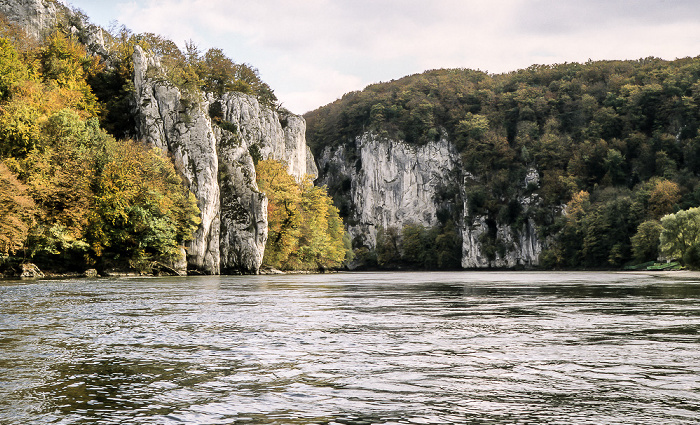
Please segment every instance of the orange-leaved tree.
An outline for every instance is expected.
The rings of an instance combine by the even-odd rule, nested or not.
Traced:
[[[268,238],[262,266],[291,270],[295,269],[314,270],[339,267],[345,259],[347,248],[343,242],[344,228],[342,221],[338,214],[338,210],[333,204],[324,187],[315,187],[309,177],[298,183],[287,171],[286,167],[281,161],[269,160],[259,160],[256,167],[258,187],[268,195]]]

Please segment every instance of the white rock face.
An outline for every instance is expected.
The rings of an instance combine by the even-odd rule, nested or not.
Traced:
[[[482,247],[481,236],[488,231],[485,217],[479,216],[470,225],[463,229],[462,258],[462,268],[510,268],[520,266],[529,267],[539,265],[539,256],[542,250],[542,245],[537,235],[535,224],[530,218],[519,231],[514,233],[510,226],[501,224],[496,225],[497,240],[504,248],[503,253],[496,250],[493,259],[489,259]]]
[[[210,105],[219,102],[224,120],[237,125],[239,138],[248,146],[256,145],[263,159],[275,159],[287,163],[288,173],[300,180],[306,175],[310,175],[315,178],[317,171],[313,157],[310,150],[306,144],[306,122],[302,117],[290,114],[282,114],[267,108],[261,107],[257,99],[253,97],[242,93],[231,92],[225,94],[219,99],[215,99],[211,93],[206,96]]]
[[[319,183],[337,187],[346,184],[349,200],[348,213],[349,231],[353,239],[370,248],[376,248],[376,238],[379,227],[400,229],[406,224],[416,224],[428,227],[437,225],[438,195],[441,189],[451,185],[465,187],[467,181],[476,177],[464,172],[466,178],[460,183],[454,181],[460,173],[459,155],[447,140],[443,140],[418,147],[395,141],[378,138],[371,134],[367,133],[356,139],[354,146],[341,145],[334,148],[326,148],[319,159],[319,166],[322,171]],[[537,266],[543,243],[538,238],[535,224],[531,218],[519,229],[514,230],[507,224],[491,223],[494,229],[489,229],[487,217],[479,216],[470,219],[464,216],[459,224],[462,235],[462,268],[473,268]],[[499,248],[493,252],[486,252],[482,236],[488,232],[494,234]],[[529,170],[522,187],[539,184],[539,178],[536,170]],[[538,201],[535,196],[519,199],[522,209],[526,210]],[[464,207],[463,211],[469,211],[463,189],[460,197]]]
[[[354,207],[352,212],[353,216],[350,220],[349,231],[353,238],[361,238],[366,246],[375,248],[377,229],[394,227],[400,229],[406,224],[415,224],[430,227],[437,225],[437,207],[434,200],[437,190],[450,179],[450,175],[457,165],[456,160],[457,156],[449,143],[445,140],[434,142],[418,147],[408,145],[402,142],[381,139],[370,133],[366,133],[356,140],[356,147],[359,157],[355,164],[350,163],[346,149],[342,146],[334,150],[326,149],[319,162],[322,168],[332,164],[340,175],[350,176],[351,182],[351,196]]]
[[[94,54],[107,55],[104,39],[104,30],[98,26],[91,24],[82,13],[76,13],[67,7],[55,1],[47,0],[0,0],[0,13],[4,14],[9,21],[19,25],[34,39],[40,40],[45,36],[49,35],[59,20],[64,20],[63,25],[71,25],[69,29],[72,35],[76,37],[86,46],[89,53]]]
[[[12,22],[19,24],[30,35],[37,39],[41,39],[45,32],[54,26],[56,22],[57,12],[61,6],[50,0],[0,0],[0,11]]]
[[[171,154],[178,170],[184,177],[189,189],[196,195],[201,213],[201,224],[194,237],[187,245],[188,263],[197,270],[210,274],[220,274],[219,238],[220,228],[220,194],[218,182],[218,168],[217,143],[211,122],[201,104],[195,102],[191,108],[184,108],[180,91],[166,80],[148,78],[145,74],[160,69],[160,64],[156,58],[147,54],[137,45],[133,56],[134,64],[134,77],[138,121],[137,125],[139,133],[146,142]]]
[[[543,245],[538,235],[535,222],[530,218],[518,229],[513,229],[510,225],[499,223],[491,223],[495,228],[495,240],[497,246],[490,255],[485,251],[483,237],[490,231],[486,216],[479,215],[473,218],[469,224],[467,216],[464,220],[462,232],[462,260],[461,264],[463,268],[499,268],[530,267],[539,265],[539,256],[543,249]],[[539,202],[539,197],[533,196],[519,198],[518,201],[522,210],[526,211]],[[529,170],[525,180],[524,185],[538,184],[539,180],[536,170]],[[464,212],[469,211],[469,207],[465,196],[464,201]],[[464,188],[468,186],[470,178],[465,178]]]
[[[219,98],[201,93],[184,94],[165,79],[158,59],[137,46],[133,55],[135,72],[134,77],[138,133],[146,142],[167,152],[172,156],[178,170],[184,177],[189,188],[196,195],[201,213],[202,224],[187,247],[189,267],[208,274],[231,273],[257,273],[262,262],[267,235],[267,197],[258,190],[254,164],[250,152],[254,146],[262,157],[286,161],[291,173],[300,179],[307,173],[316,175],[315,166],[308,166],[310,152],[305,141],[305,121],[300,117],[292,115],[286,117],[286,127],[275,111],[260,106],[254,97],[238,93],[228,93]],[[233,133],[214,124],[210,116],[210,107],[216,103],[224,119],[237,128]]]

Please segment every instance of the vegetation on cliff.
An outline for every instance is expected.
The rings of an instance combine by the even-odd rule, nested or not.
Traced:
[[[285,164],[274,160],[262,160],[257,162],[256,169],[258,186],[268,197],[268,237],[263,260],[263,267],[285,270],[322,270],[340,267],[345,259],[350,242],[345,236],[343,223],[338,214],[338,210],[333,204],[324,187],[314,186],[309,178],[300,183],[287,173]]]
[[[547,241],[540,263],[549,268],[610,267],[657,259],[658,237],[654,247],[636,245],[649,238],[662,216],[700,205],[700,58],[688,58],[672,61],[649,58],[633,61],[606,61],[535,66],[507,74],[493,75],[466,69],[435,70],[394,81],[371,85],[362,91],[349,93],[335,102],[305,115],[308,141],[316,156],[326,147],[342,144],[352,153],[355,138],[365,131],[419,145],[444,137],[453,142],[459,152],[466,184],[460,190],[466,200],[466,212],[455,210],[453,217],[443,217],[443,222],[463,220],[470,224],[474,217],[485,217],[489,230],[481,241],[491,254],[505,249],[495,230],[500,224],[518,229],[530,218],[537,224],[540,241]],[[347,187],[331,187],[331,193],[338,204],[347,198]],[[524,184],[531,170],[537,171],[538,181]],[[527,198],[538,201],[524,209],[520,200]]]
[[[132,55],[136,44],[157,55],[165,72],[162,76],[181,90],[185,99],[196,99],[196,93],[203,91],[219,95],[228,91],[236,91],[255,96],[262,106],[277,108],[277,99],[273,91],[260,77],[257,69],[245,63],[236,63],[225,55],[222,50],[215,48],[210,49],[203,53],[192,42],[188,42],[184,53],[173,41],[152,33],[137,34],[124,27],[113,29],[111,34],[107,34],[106,42],[110,51],[110,66],[102,72],[90,76],[88,80],[95,93],[104,106],[100,119],[103,127],[116,137],[127,137],[135,128],[130,102],[133,92],[133,68]]]
[[[0,256],[17,255],[54,270],[83,270],[87,267],[131,267],[148,272],[155,262],[172,263],[182,256],[181,245],[191,237],[199,222],[196,200],[184,187],[169,158],[159,151],[130,140],[117,140],[100,128],[97,117],[104,109],[87,81],[105,70],[98,58],[87,54],[83,46],[60,32],[55,32],[45,43],[27,48],[20,37],[0,37],[0,197],[3,206],[0,212]],[[19,30],[6,27],[1,32],[21,34]]]

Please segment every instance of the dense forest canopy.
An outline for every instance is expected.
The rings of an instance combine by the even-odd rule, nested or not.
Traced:
[[[344,144],[352,151],[355,138],[365,131],[418,146],[445,137],[458,149],[466,182],[462,189],[467,200],[466,222],[476,215],[517,227],[528,218],[536,220],[541,238],[550,240],[540,262],[547,267],[618,267],[631,262],[656,259],[654,249],[633,246],[633,242],[641,243],[644,238],[633,239],[640,225],[646,221],[658,222],[663,215],[700,205],[699,173],[700,169],[700,58],[688,58],[671,61],[649,58],[632,61],[604,61],[535,66],[498,76],[465,69],[434,70],[385,83],[373,84],[361,91],[349,93],[333,103],[306,114],[308,143],[317,157],[326,147]],[[541,202],[525,214],[516,200],[533,195]],[[530,170],[537,171],[539,182],[524,188],[522,183]],[[338,203],[340,192],[332,191]],[[493,239],[494,250],[500,241]]]

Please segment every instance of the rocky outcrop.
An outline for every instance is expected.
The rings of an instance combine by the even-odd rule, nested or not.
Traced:
[[[187,260],[190,268],[206,274],[233,273],[258,273],[261,264],[267,237],[267,198],[257,187],[254,160],[270,158],[287,162],[290,173],[300,179],[307,174],[315,174],[316,170],[305,141],[305,123],[303,118],[289,114],[282,114],[260,105],[254,97],[239,93],[227,93],[219,97],[198,92],[183,92],[167,80],[157,57],[146,52],[137,46],[133,56],[137,132],[142,139],[170,154],[189,188],[197,197],[202,223],[187,247]]]
[[[33,263],[25,263],[21,265],[21,270],[20,279],[37,279],[44,278],[45,274]]]
[[[0,12],[6,16],[9,21],[17,24],[23,28],[28,34],[36,39],[41,39],[46,33],[50,29],[55,26],[58,13],[66,8],[55,1],[51,0],[0,0]]]
[[[541,204],[541,199],[535,194],[517,198],[518,208],[522,211],[521,215],[528,218],[521,225],[500,223],[483,215],[477,215],[473,217],[464,216],[462,235],[462,268],[500,268],[531,267],[539,265],[539,257],[543,249],[543,244],[539,237],[536,224],[532,218],[531,210]],[[525,176],[522,189],[528,191],[539,188],[539,175],[536,169],[530,168]],[[463,188],[467,189],[476,177],[469,175],[464,180]],[[466,195],[464,201],[464,212],[470,211]]]
[[[306,123],[302,117],[286,112],[280,112],[261,107],[256,98],[242,93],[230,92],[217,99],[211,94],[207,94],[207,103],[216,109],[223,121],[234,125],[237,130],[237,136],[242,143],[248,146],[255,146],[254,153],[264,159],[272,158],[285,162],[288,167],[288,173],[301,180],[305,175],[317,176],[317,171],[315,162],[310,150],[306,144]]]
[[[463,229],[462,258],[462,268],[501,268],[530,267],[539,265],[539,256],[543,248],[538,236],[534,221],[530,219],[519,229],[514,230],[511,226],[503,224],[496,224],[496,236],[494,240],[497,247],[488,254],[484,248],[484,237],[490,230],[485,216],[479,216]]]
[[[37,40],[41,40],[45,36],[50,35],[51,31],[58,27],[68,31],[86,46],[88,53],[94,54],[107,55],[104,38],[104,30],[98,26],[94,25],[78,10],[73,10],[54,0],[0,0],[0,11],[9,21],[18,25],[25,30],[27,34]]]
[[[197,270],[210,274],[218,274],[220,270],[219,237],[220,229],[220,192],[218,182],[218,165],[217,143],[211,121],[208,117],[207,112],[197,94],[185,99],[177,88],[162,77],[160,64],[156,57],[147,54],[137,45],[133,56],[135,92],[137,109],[137,130],[142,139],[172,155],[176,167],[184,178],[190,190],[196,195],[201,213],[201,224],[194,237],[188,246],[188,263]]]
[[[438,212],[442,210],[457,214],[462,240],[462,268],[530,267],[538,264],[543,245],[539,238],[534,220],[528,219],[522,225],[504,224],[482,215],[469,216],[465,190],[473,176],[459,177],[462,172],[458,154],[446,139],[420,146],[411,146],[399,141],[380,138],[367,132],[356,139],[354,144],[325,148],[319,157],[320,183],[334,188],[336,201],[341,204],[341,210],[347,217],[349,230],[355,246],[376,247],[377,232],[381,228],[395,228],[399,230],[406,224],[415,224],[430,227],[439,225]],[[528,172],[523,183],[524,192],[540,184],[538,173],[533,169]],[[518,199],[521,210],[525,213],[540,202],[536,196],[524,196]],[[456,197],[445,199],[445,193],[457,193]],[[462,208],[455,210],[455,203],[461,203]]]
[[[436,196],[439,191],[454,181],[454,172],[457,168],[457,155],[445,139],[417,147],[401,142],[380,138],[369,132],[356,139],[353,151],[349,152],[346,146],[325,149],[319,160],[319,167],[327,171],[319,183],[333,185],[332,180],[347,178],[349,182],[349,196],[352,203],[348,229],[354,240],[365,246],[372,248],[376,247],[376,236],[379,228],[401,228],[408,223],[430,227],[438,225]]]

